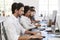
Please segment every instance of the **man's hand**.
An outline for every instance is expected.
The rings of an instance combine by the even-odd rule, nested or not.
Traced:
[[[35,38],[40,39],[44,38],[42,36],[34,35],[26,35],[19,37],[19,39],[17,40],[28,40],[32,38],[33,39],[37,39]]]
[[[36,35],[38,33],[36,32],[31,32],[31,35]]]
[[[20,39],[17,40],[28,40],[30,36],[29,35],[25,35],[18,38]]]
[[[37,32],[25,31],[25,35],[26,34],[36,35],[37,33]]]
[[[43,39],[43,35],[42,37],[39,33],[39,35],[31,35],[29,39],[34,39],[32,40],[37,39],[42,40]]]
[[[42,25],[39,24],[35,24],[36,27],[40,27]]]

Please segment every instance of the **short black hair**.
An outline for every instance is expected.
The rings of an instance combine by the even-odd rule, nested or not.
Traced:
[[[24,4],[22,3],[18,3],[17,10],[18,10],[22,7],[24,7]]]
[[[31,6],[30,9],[30,11],[32,11],[36,12],[36,10],[32,8],[36,8],[33,6]]]
[[[29,7],[32,8],[36,8],[33,6]]]
[[[11,11],[12,9],[12,13],[13,15],[16,9],[18,10],[22,7],[23,7],[25,6],[21,3],[16,3],[16,2],[12,4],[12,6]]]
[[[30,7],[28,6],[24,6],[24,14],[22,15],[25,15],[28,11],[29,9],[30,11]]]
[[[30,11],[34,12],[36,11],[32,8],[30,8]]]
[[[15,11],[16,8],[17,10],[17,3],[16,2],[12,4],[12,9],[11,7],[12,13],[13,15]]]

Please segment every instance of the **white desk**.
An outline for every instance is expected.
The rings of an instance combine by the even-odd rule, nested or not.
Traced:
[[[60,40],[60,38],[50,38],[47,40]]]
[[[41,24],[43,24],[42,26],[44,26],[43,29],[45,26],[45,30],[42,31],[41,32],[43,36],[44,36],[46,37],[42,39],[45,40],[60,40],[60,38],[54,36],[56,36],[57,35],[50,33],[52,34],[48,34],[48,32],[46,30],[49,30],[47,29],[51,30],[51,28],[47,28],[46,24],[47,26],[47,24],[46,22],[45,25],[44,22],[42,23],[41,21]],[[38,29],[39,31],[39,28]],[[42,28],[41,27],[41,29],[42,29]],[[35,29],[35,31],[36,31],[36,30]]]

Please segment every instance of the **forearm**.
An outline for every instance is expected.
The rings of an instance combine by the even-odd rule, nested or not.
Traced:
[[[28,40],[29,38],[30,37],[26,35],[24,36],[19,37],[19,39],[17,40]]]
[[[25,31],[25,34],[33,34],[33,32],[29,31]]]

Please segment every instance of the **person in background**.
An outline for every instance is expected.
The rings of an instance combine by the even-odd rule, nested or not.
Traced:
[[[33,10],[35,10],[31,12],[37,13],[36,12],[35,7],[33,6],[30,7],[32,11]],[[41,22],[39,20],[35,20],[34,16],[36,15],[33,16],[35,22]]]
[[[6,18],[5,11],[2,11],[2,15],[1,17],[5,22]]]
[[[33,24],[33,20],[34,22],[35,20],[34,16],[36,12],[34,9],[30,8],[31,13],[30,18]]]
[[[31,22],[30,18],[29,18],[31,14],[30,7],[29,6],[25,6],[24,9],[24,14],[21,16],[20,21],[20,22],[24,28],[28,30],[36,27],[35,25],[31,24]]]
[[[2,11],[2,15],[5,16],[5,11]]]
[[[34,17],[34,16],[36,12],[33,8],[30,7],[31,14],[30,18],[31,22],[32,23],[36,26],[39,26],[37,27],[41,26],[39,23],[39,21],[36,21]]]
[[[21,36],[22,33],[22,35],[27,34],[34,34],[32,35],[38,34],[36,32],[32,32],[24,29],[19,22],[19,16],[21,16],[24,12],[24,5],[21,3],[13,3],[12,6],[12,14],[4,23],[4,25],[8,39],[9,40],[20,40]],[[25,36],[25,37],[29,38],[30,36],[29,37]],[[24,19],[23,18],[23,20],[24,20]],[[23,38],[23,37],[22,36],[22,38]]]

